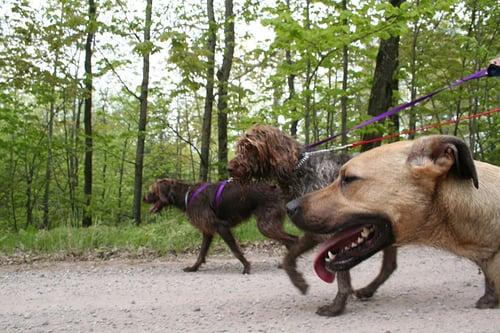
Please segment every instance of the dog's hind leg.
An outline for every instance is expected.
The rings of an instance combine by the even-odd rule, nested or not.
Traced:
[[[298,241],[298,237],[290,234],[284,231],[283,226],[283,220],[284,216],[279,216],[278,214],[274,214],[274,216],[257,216],[257,226],[260,232],[265,236],[271,239],[277,240],[284,245],[288,250]]]
[[[244,265],[243,274],[250,274],[250,268],[251,266],[249,262],[245,259],[231,232],[229,225],[226,221],[217,220],[217,231],[221,237],[231,250],[234,256]]]
[[[485,267],[481,267],[483,273],[485,277],[485,292],[483,296],[476,302],[476,308],[483,309],[489,308],[493,308],[497,307],[499,303],[500,281],[500,253],[497,253],[495,257],[487,263]]]
[[[349,271],[342,271],[337,273],[338,292],[334,300],[331,304],[323,306],[318,309],[316,313],[321,316],[336,316],[341,314],[345,310],[347,301],[349,297],[353,292],[351,284],[351,279]]]
[[[296,269],[297,258],[312,248],[317,245],[317,241],[315,241],[312,235],[308,233],[306,233],[294,244],[288,249],[288,251],[283,260],[283,268],[289,277],[294,286],[300,290],[302,294],[307,293],[308,285],[303,276],[302,273],[298,272]]]
[[[197,260],[193,266],[187,267],[183,269],[186,272],[193,272],[197,271],[202,264],[205,263],[206,256],[207,254],[213,238],[213,235],[203,233],[203,238],[201,247]]]
[[[355,290],[354,293],[358,298],[362,299],[366,299],[372,297],[377,290],[391,275],[395,271],[397,267],[397,248],[391,246],[383,250],[383,260],[381,269],[379,273],[375,279],[367,286],[361,289]]]

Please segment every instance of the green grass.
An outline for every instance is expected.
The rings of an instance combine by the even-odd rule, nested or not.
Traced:
[[[127,251],[148,250],[161,255],[173,252],[184,252],[198,248],[201,242],[201,233],[188,223],[184,215],[176,211],[170,210],[153,218],[150,222],[136,227],[133,223],[127,223],[117,226],[112,226],[102,222],[88,228],[77,228],[69,226],[62,226],[47,230],[36,230],[35,228],[23,229],[16,232],[8,232],[4,230],[0,234],[0,252],[7,255],[18,252],[25,252],[33,254],[50,254],[54,253],[73,254],[80,254],[97,250]],[[265,240],[256,227],[255,222],[251,221],[241,225],[234,230],[234,234],[239,243],[244,244],[259,242]],[[300,233],[289,223],[285,223],[286,230],[294,234]],[[215,240],[216,247],[226,249],[222,241],[218,236]]]

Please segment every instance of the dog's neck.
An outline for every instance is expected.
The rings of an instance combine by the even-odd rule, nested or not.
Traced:
[[[196,188],[196,185],[185,183],[180,183],[180,182],[176,185],[178,185],[179,191],[174,194],[173,197],[173,201],[172,205],[183,211],[186,211],[187,207],[186,194],[189,198],[190,192],[192,196],[193,187],[194,188]]]

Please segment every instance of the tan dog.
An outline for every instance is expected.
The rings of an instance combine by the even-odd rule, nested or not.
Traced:
[[[421,244],[440,248],[471,260],[479,266],[485,275],[485,294],[476,303],[476,308],[492,308],[498,306],[500,291],[500,167],[473,160],[469,150],[462,140],[449,136],[428,136],[412,141],[403,141],[381,146],[356,156],[343,165],[335,182],[325,188],[288,203],[289,214],[296,225],[307,231],[336,234],[323,245],[315,261],[315,268],[319,276],[332,276],[335,272],[348,269],[389,245]]]

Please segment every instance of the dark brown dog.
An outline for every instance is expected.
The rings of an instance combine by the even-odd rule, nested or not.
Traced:
[[[450,136],[428,136],[412,141],[403,141],[382,146],[356,156],[343,166],[336,181],[328,187],[288,203],[289,214],[298,226],[306,231],[335,234],[319,251],[316,261],[316,269],[327,277],[340,270],[349,269],[379,250],[390,245],[420,244],[441,248],[474,261],[481,269],[485,277],[485,294],[476,303],[476,308],[492,308],[498,306],[500,291],[500,167],[473,160],[469,150],[462,140]]]
[[[316,152],[305,159],[301,153],[305,148],[291,137],[274,127],[263,125],[256,125],[246,131],[236,146],[236,156],[229,162],[228,169],[232,177],[246,183],[252,178],[263,179],[270,179],[278,183],[289,200],[297,198],[305,194],[322,188],[332,183],[335,179],[342,164],[349,160],[349,156],[329,151]],[[317,313],[326,316],[334,316],[343,312],[349,297],[353,293],[360,298],[369,298],[374,294],[380,285],[384,283],[396,268],[396,248],[390,246],[384,250],[384,258],[380,273],[367,287],[353,291],[349,271],[340,272],[337,279],[338,292],[333,302],[329,305],[319,308]],[[303,276],[296,268],[297,257],[324,241],[327,236],[306,232],[295,245],[290,248],[283,261],[283,267],[293,283],[302,293],[306,293],[308,285]],[[329,279],[325,277],[328,282],[334,281],[331,274]]]
[[[153,214],[168,206],[173,206],[185,212],[191,224],[203,233],[203,240],[198,258],[194,265],[184,269],[184,271],[191,272],[197,271],[204,262],[214,235],[219,234],[224,241],[228,245],[235,257],[241,261],[244,267],[243,274],[250,274],[250,263],[245,259],[232,234],[230,229],[247,220],[252,216],[256,217],[258,230],[265,236],[277,240],[289,248],[298,238],[283,231],[283,224],[286,212],[282,194],[278,187],[262,183],[254,183],[247,185],[243,185],[231,182],[226,185],[218,203],[215,199],[218,188],[217,184],[210,184],[202,191],[198,191],[203,184],[189,184],[170,179],[161,179],[153,184],[144,198],[145,203],[154,204],[150,210]]]

